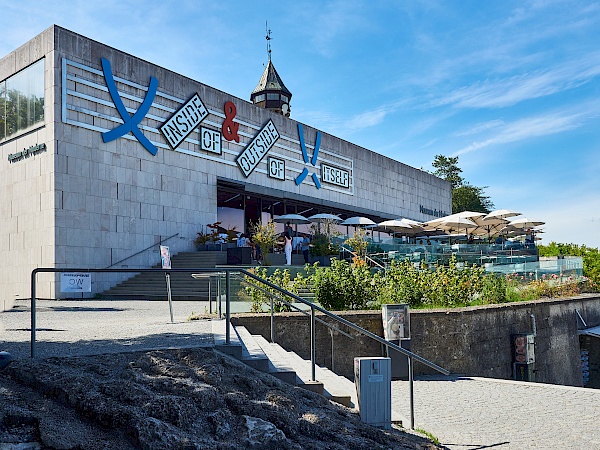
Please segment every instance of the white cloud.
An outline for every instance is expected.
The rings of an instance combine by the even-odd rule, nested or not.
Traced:
[[[584,108],[581,112],[566,114],[562,114],[558,112],[524,119],[511,123],[499,128],[496,135],[483,141],[476,141],[454,153],[454,156],[460,155],[474,151],[493,145],[504,144],[521,141],[532,138],[551,135],[578,128],[585,124],[590,119],[597,117],[598,113],[598,106],[594,105],[586,110]]]
[[[547,70],[534,72],[494,81],[488,80],[455,90],[449,94],[433,102],[432,106],[452,105],[461,108],[500,108],[514,105],[526,100],[538,98],[573,89],[589,82],[600,75],[600,52],[593,52],[581,58]]]

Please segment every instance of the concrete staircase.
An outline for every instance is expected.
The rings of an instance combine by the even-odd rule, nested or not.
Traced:
[[[241,360],[250,366],[258,370],[269,373],[287,383],[301,387],[323,395],[327,398],[348,407],[353,408],[357,406],[355,387],[353,382],[344,377],[337,375],[328,369],[316,366],[315,371],[315,377],[317,381],[311,381],[311,362],[304,359],[292,352],[287,351],[277,344],[268,342],[265,338],[259,335],[252,335],[243,327],[237,326],[230,335],[235,335],[242,348]]]
[[[100,298],[118,300],[167,300],[167,295],[165,275],[161,273],[141,273],[100,294]],[[217,285],[215,276],[199,279],[193,279],[190,272],[171,272],[171,291],[173,300],[208,301],[209,293],[209,281],[212,300],[216,298]],[[192,269],[205,268],[214,268],[219,265],[225,265],[227,261],[227,253],[223,251],[204,251],[200,252],[183,252],[173,256],[171,262],[173,268],[188,268]],[[224,281],[222,287],[224,293]],[[156,264],[156,268],[161,267]]]

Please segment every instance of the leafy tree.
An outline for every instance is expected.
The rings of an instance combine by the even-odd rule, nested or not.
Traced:
[[[451,183],[452,191],[452,212],[456,213],[468,210],[478,212],[488,213],[495,207],[489,196],[486,196],[484,190],[487,187],[480,187],[474,186],[466,182],[464,178],[460,176],[461,170],[458,166],[458,156],[454,157],[448,157],[441,155],[436,155],[432,164],[432,166],[436,169],[433,174]]]
[[[279,235],[276,230],[276,226],[272,220],[269,220],[265,225],[260,222],[250,225],[250,231],[252,238],[251,238],[254,243],[259,246],[261,252],[262,264],[265,265],[269,265],[268,255],[270,248],[271,250],[279,239]]]
[[[473,186],[469,184],[465,184],[453,189],[452,194],[452,212],[455,213],[465,211],[472,211],[486,213],[488,213],[495,207],[491,201],[489,196],[486,196],[483,190],[484,188]]]
[[[441,155],[436,155],[432,164],[431,165],[436,169],[433,174],[451,183],[452,189],[455,189],[463,184],[464,180],[459,174],[463,172],[458,166],[458,156],[454,157],[448,157]]]

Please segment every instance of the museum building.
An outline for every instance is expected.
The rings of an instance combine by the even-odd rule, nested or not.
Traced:
[[[36,267],[105,268],[125,259],[129,267],[150,267],[158,262],[144,250],[164,241],[173,254],[194,250],[193,240],[205,225],[220,221],[224,227],[247,232],[250,224],[293,212],[301,214],[334,213],[343,217],[366,216],[375,221],[403,217],[423,221],[451,212],[451,188],[448,182],[289,118],[292,94],[284,84],[270,58],[249,102],[55,25],[0,60],[0,293],[0,310],[14,299],[30,298],[31,271]],[[37,286],[38,298],[59,298],[59,284],[57,275],[44,274]],[[108,288],[117,281],[109,278],[93,284],[91,296]]]

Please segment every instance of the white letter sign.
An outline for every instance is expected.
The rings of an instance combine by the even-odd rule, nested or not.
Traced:
[[[61,273],[61,292],[91,292],[91,273]]]
[[[196,92],[190,100],[183,105],[180,109],[175,112],[173,116],[160,127],[160,130],[171,147],[175,149],[209,114],[207,109]]]
[[[238,156],[236,161],[244,176],[248,177],[257,166],[263,158],[274,145],[277,140],[280,136],[278,131],[270,119],[261,130]]]

